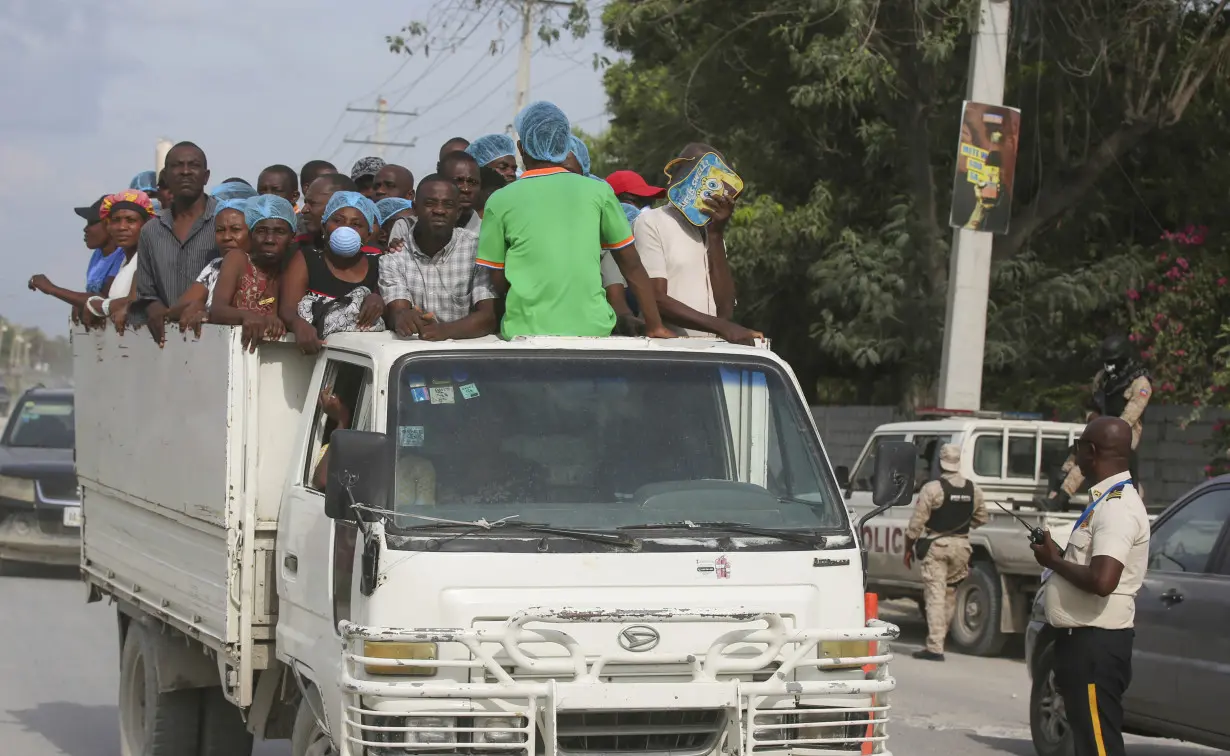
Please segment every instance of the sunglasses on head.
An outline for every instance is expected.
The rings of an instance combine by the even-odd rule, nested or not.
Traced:
[[[688,158],[680,157],[669,161],[663,169],[663,173],[668,179],[672,177],[672,170],[683,163],[687,163],[694,162],[698,158]]]

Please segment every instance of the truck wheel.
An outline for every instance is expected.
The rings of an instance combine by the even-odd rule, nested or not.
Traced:
[[[292,749],[292,756],[336,756],[337,752],[330,737],[321,729],[307,701],[301,698],[297,710],[291,739]]]
[[[1031,738],[1038,756],[1074,756],[1074,743],[1066,718],[1064,703],[1055,683],[1054,666],[1054,643],[1048,643],[1041,651],[1035,663],[1035,673],[1032,681],[1029,711]]]
[[[979,560],[972,563],[969,576],[957,587],[956,607],[949,635],[956,650],[975,656],[994,656],[1001,652],[1007,641],[1007,636],[1000,631],[1002,604],[1000,580],[992,563]]]
[[[254,739],[253,734],[248,731],[239,709],[226,700],[221,688],[217,687],[202,690],[203,699],[201,737],[198,756],[251,756]]]
[[[141,622],[132,622],[123,645],[120,668],[119,701],[121,748],[122,756],[183,756],[196,753],[201,721],[201,690],[193,689],[161,693],[150,631]]]

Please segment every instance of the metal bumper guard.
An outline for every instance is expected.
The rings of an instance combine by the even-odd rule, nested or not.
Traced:
[[[818,644],[829,641],[887,642],[899,636],[897,626],[873,619],[863,629],[791,629],[777,612],[689,609],[646,611],[566,608],[525,610],[496,630],[370,628],[342,621],[339,628],[344,641],[342,673],[343,712],[333,735],[341,756],[449,752],[534,754],[540,738],[547,756],[586,749],[560,748],[559,713],[723,710],[727,751],[743,755],[783,753],[810,754],[887,753],[888,694],[896,685],[887,670],[890,653],[820,659]],[[525,627],[528,623],[556,624],[597,623],[765,622],[765,627],[736,628],[717,637],[704,655],[643,652],[607,654],[588,660],[580,644],[563,630]],[[461,644],[469,651],[469,659],[385,658],[364,655],[365,642]],[[610,664],[687,665],[692,680],[675,682],[603,682],[603,668]],[[426,669],[463,668],[480,671],[489,682],[436,681],[374,677],[366,672],[366,665]],[[795,669],[830,667],[862,669],[861,679],[792,681]],[[798,698],[821,696],[866,698],[866,704],[795,707]],[[519,646],[526,643],[556,643],[569,653],[566,657],[537,658]],[[381,702],[423,700],[422,710],[383,706]],[[768,672],[768,678],[754,683],[729,677]],[[622,737],[634,729],[616,724],[609,734]],[[519,675],[541,679],[515,680],[504,667],[515,666]],[[747,643],[763,645],[761,653],[747,656]],[[725,653],[732,645],[743,645],[743,656]],[[507,656],[502,665],[494,656],[501,651]],[[458,717],[472,725],[458,727]]]

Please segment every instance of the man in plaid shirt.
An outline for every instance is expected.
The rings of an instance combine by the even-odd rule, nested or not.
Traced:
[[[380,292],[386,303],[386,318],[391,328],[402,338],[417,334],[422,339],[432,341],[475,338],[494,333],[497,325],[495,310],[496,295],[487,269],[475,265],[479,234],[456,226],[461,210],[458,186],[441,175],[433,174],[420,181],[413,208],[417,219],[413,226],[399,222],[391,234],[387,252],[380,260]]]

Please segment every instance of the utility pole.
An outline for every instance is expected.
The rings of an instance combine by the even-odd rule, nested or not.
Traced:
[[[342,143],[351,144],[362,144],[376,146],[377,156],[383,159],[385,155],[385,147],[391,147],[413,148],[417,141],[403,142],[393,142],[387,140],[387,119],[389,115],[408,118],[416,118],[419,113],[412,111],[389,111],[387,102],[381,95],[377,100],[375,108],[346,108],[347,112],[371,114],[376,114],[376,129],[374,138],[362,140],[344,138]]]
[[[570,7],[573,3],[560,0],[521,0],[522,27],[514,109],[514,118],[529,102],[531,79],[531,61],[533,54],[534,32],[534,14],[536,6],[547,7]],[[515,133],[510,126],[510,132],[516,137]]]
[[[993,234],[955,228],[950,261],[946,314],[938,402],[944,408],[972,410],[980,409]],[[1010,16],[1010,0],[981,0],[968,77],[967,100],[1002,106],[1004,87]]]

